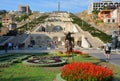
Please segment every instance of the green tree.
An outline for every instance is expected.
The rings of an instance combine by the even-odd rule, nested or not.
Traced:
[[[27,14],[23,14],[21,17],[22,21],[24,18],[24,20],[28,18],[28,15]]]
[[[30,16],[26,13],[24,14],[22,14],[21,17],[16,17],[15,20],[19,22],[21,22],[21,21],[26,19]]]
[[[100,11],[96,9],[95,9],[91,12],[94,14],[98,14]]]
[[[0,27],[2,27],[2,22],[0,22]]]
[[[99,18],[98,17],[98,14],[100,11],[96,9],[92,11],[93,17],[95,19]]]

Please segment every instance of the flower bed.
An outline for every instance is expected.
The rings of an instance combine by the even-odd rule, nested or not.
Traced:
[[[60,50],[56,50],[57,53],[63,54],[64,53]]]
[[[58,52],[57,56],[62,57],[72,57],[74,55],[71,54],[67,55],[69,54],[63,53],[61,54],[59,53]]]
[[[23,61],[23,65],[24,64],[31,66],[57,66],[62,65],[66,63],[66,60],[63,59],[57,56],[48,57],[46,56],[33,56],[27,60]]]
[[[99,66],[89,63],[74,62],[73,63],[65,65],[63,67],[61,71],[61,77],[67,81],[112,81],[113,73],[111,69],[105,67]]]
[[[73,50],[72,52],[73,54],[77,55],[86,56],[84,57],[90,56],[88,54],[82,51],[78,50]],[[67,54],[67,51],[64,53]]]

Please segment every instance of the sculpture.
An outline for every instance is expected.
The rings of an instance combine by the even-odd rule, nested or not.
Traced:
[[[65,46],[67,49],[67,51],[66,51],[69,57],[69,54],[72,54],[73,49],[74,45],[74,37],[73,37],[70,35],[74,33],[69,32],[66,34],[65,41]]]
[[[112,48],[114,49],[118,48],[118,35],[117,31],[113,31],[112,34]]]

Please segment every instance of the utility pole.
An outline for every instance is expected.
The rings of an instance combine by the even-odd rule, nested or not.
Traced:
[[[28,18],[27,21],[28,19],[27,24],[27,29],[29,29],[29,7],[27,7],[27,14]]]
[[[58,2],[58,12],[60,12],[60,2]]]

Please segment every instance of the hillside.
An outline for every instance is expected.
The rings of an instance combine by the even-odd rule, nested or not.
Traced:
[[[90,15],[86,12],[88,11],[85,11],[81,12],[76,14],[74,14],[80,18],[82,18],[82,19],[90,24],[100,30],[110,35],[111,35],[112,30],[117,30],[117,24],[111,23],[105,23],[97,21],[93,19],[93,15],[92,14]]]

